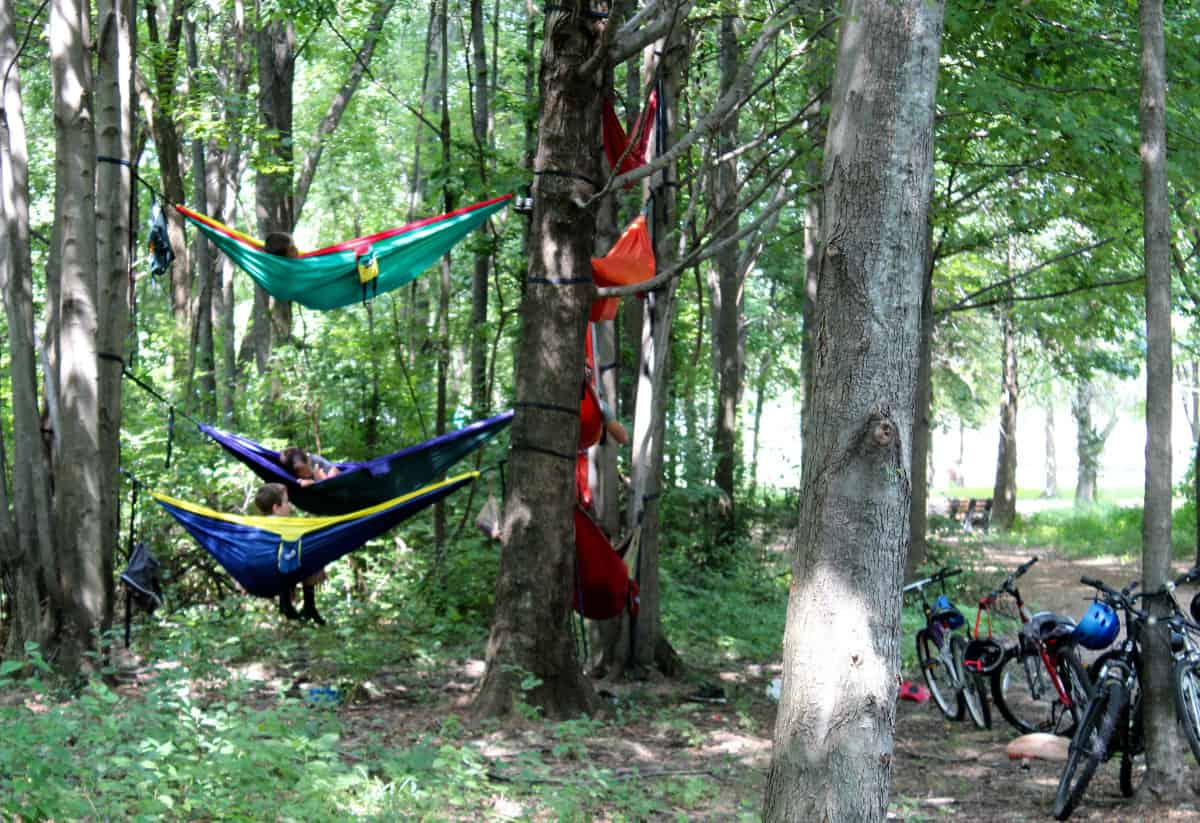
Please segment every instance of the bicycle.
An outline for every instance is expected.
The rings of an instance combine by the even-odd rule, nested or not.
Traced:
[[[990,713],[975,680],[963,666],[963,654],[966,644],[965,638],[953,632],[966,623],[963,614],[953,607],[945,593],[945,580],[962,572],[963,570],[943,568],[929,577],[908,584],[903,587],[903,593],[917,592],[921,598],[926,624],[916,634],[916,648],[923,678],[935,702],[946,717],[953,720],[962,719],[965,710],[977,727],[982,729],[990,727]],[[925,586],[941,582],[944,591],[931,606],[925,592]]]
[[[1075,650],[1075,623],[1071,619],[1049,612],[1030,613],[1015,582],[1039,561],[1036,555],[1014,571],[994,590],[980,599],[976,621],[976,636],[965,655],[964,666],[980,675],[989,674],[992,700],[1002,715],[1019,733],[1045,732],[1063,736],[1072,734],[1092,692],[1090,679]],[[1001,650],[995,641],[990,640],[990,611],[1004,594],[1014,599],[1022,625],[1015,644]],[[978,636],[980,614],[988,614],[989,638],[983,641]]]
[[[1121,758],[1119,780],[1121,792],[1126,798],[1135,795],[1145,765],[1139,759],[1145,754],[1141,695],[1138,674],[1141,664],[1141,637],[1143,627],[1157,622],[1167,624],[1174,661],[1176,711],[1194,755],[1200,761],[1200,713],[1197,709],[1197,691],[1200,686],[1200,647],[1193,636],[1200,632],[1200,621],[1188,620],[1173,594],[1176,587],[1200,579],[1200,569],[1194,569],[1156,591],[1133,595],[1137,580],[1118,592],[1097,580],[1085,577],[1080,581],[1099,592],[1084,620],[1091,618],[1099,639],[1115,640],[1120,622],[1116,609],[1125,613],[1126,637],[1120,647],[1101,656],[1094,665],[1097,671],[1095,695],[1071,744],[1068,757],[1056,793],[1054,816],[1059,820],[1067,820],[1082,797],[1098,765],[1120,752]],[[1137,601],[1166,596],[1173,612],[1165,618],[1155,618],[1135,605]],[[1193,599],[1193,614],[1200,610],[1200,597]]]

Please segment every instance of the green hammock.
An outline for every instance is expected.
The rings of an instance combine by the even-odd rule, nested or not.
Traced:
[[[509,203],[510,194],[447,213],[289,258],[268,253],[260,241],[183,206],[176,206],[177,210],[271,295],[277,299],[296,302],[316,310],[339,308],[407,284],[434,263],[471,231]]]

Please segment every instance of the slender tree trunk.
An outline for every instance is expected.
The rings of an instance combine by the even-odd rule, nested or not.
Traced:
[[[104,162],[96,170],[96,201],[98,294],[98,350],[123,358],[127,356],[126,339],[128,333],[131,262],[131,201],[134,183],[132,168]],[[134,36],[136,25],[134,6],[124,0],[101,0],[98,10],[98,67],[96,87],[97,130],[97,154],[132,161],[134,120]],[[99,362],[98,432],[100,456],[99,477],[101,574],[105,588],[103,626],[112,623],[114,564],[113,548],[119,543],[120,457],[120,434],[122,415],[122,372],[120,363],[107,358]]]
[[[256,177],[256,210],[259,234],[263,237],[272,232],[292,233],[295,224],[294,152],[293,141],[293,89],[295,73],[296,39],[294,23],[288,19],[263,20],[261,1],[259,5],[258,58],[258,108],[261,136],[262,153],[271,165],[269,171],[259,171]],[[270,325],[260,330],[263,309],[268,303],[265,295],[260,295],[261,289],[255,288],[255,314],[256,360],[264,370],[272,347],[290,340],[292,323],[291,301],[269,300]]]
[[[1014,522],[1016,511],[1017,422],[1019,391],[1015,334],[1015,325],[1011,315],[1006,311],[1001,319],[1003,342],[1002,384],[999,417],[1000,429],[991,523],[1001,530],[1010,530]]]
[[[1170,214],[1168,200],[1166,124],[1166,67],[1162,0],[1138,0],[1141,41],[1141,87],[1140,110],[1144,261],[1146,280],[1147,382],[1147,431],[1142,570],[1142,582],[1147,591],[1156,590],[1169,580],[1172,543],[1172,457],[1171,452],[1172,384]],[[1174,701],[1173,662],[1166,623],[1158,623],[1147,628],[1140,679],[1145,707],[1147,772],[1145,786],[1157,801],[1182,798],[1187,772],[1179,767],[1181,752]],[[1164,617],[1170,613],[1169,605],[1157,597],[1147,603],[1152,613]]]
[[[590,281],[590,259],[594,242],[595,216],[582,206],[581,181],[567,176],[542,174],[535,178],[529,280],[521,303],[522,328],[516,375],[516,414],[511,431],[510,482],[504,508],[500,570],[485,674],[475,703],[483,716],[507,715],[518,699],[541,708],[549,718],[590,711],[595,696],[579,665],[569,627],[574,571],[574,461],[579,429],[577,413],[583,369],[584,323],[593,292],[584,285],[559,285],[548,278]],[[597,32],[586,18],[552,6],[545,15],[545,34],[541,53],[537,169],[568,170],[596,179],[599,174],[595,141],[600,125],[596,75],[579,71],[596,47]]]
[[[193,386],[198,382],[199,407],[203,416],[210,421],[216,414],[216,381],[213,320],[214,284],[218,271],[217,263],[209,242],[197,232],[195,236],[196,244],[194,257],[199,288],[193,322],[192,343],[189,350],[188,389],[184,396],[190,401],[193,397]],[[209,169],[203,140],[196,136],[192,141],[193,207],[205,215],[211,213]],[[185,46],[189,75],[189,84],[194,92],[198,82],[199,57],[196,39],[196,24],[189,20],[185,26]]]
[[[13,507],[15,531],[12,538],[11,575],[10,625],[3,657],[23,656],[26,642],[46,643],[56,629],[53,619],[62,601],[51,523],[49,481],[43,456],[38,405],[36,364],[37,354],[33,315],[33,270],[30,246],[28,158],[16,40],[15,3],[0,3],[0,65],[11,66],[7,82],[0,87],[0,281],[6,313],[12,392],[13,446]]]
[[[1054,410],[1052,401],[1047,401],[1045,408],[1044,441],[1045,445],[1045,479],[1042,497],[1048,499],[1052,499],[1058,496],[1057,464],[1055,442]]]
[[[825,200],[819,290],[814,308],[813,379],[804,428],[801,505],[784,642],[783,683],[763,817],[767,821],[884,821],[887,805],[900,657],[900,588],[909,535],[911,441],[921,319],[922,282],[933,168],[933,121],[943,6],[926,0],[851,0],[844,9],[824,166]]]
[[[713,433],[714,482],[720,494],[716,510],[716,542],[728,545],[736,531],[735,502],[735,475],[738,425],[737,410],[741,374],[739,353],[742,306],[742,292],[738,263],[739,251],[737,242],[731,242],[716,256],[717,284],[713,301],[715,333],[713,341],[717,368],[717,391],[716,418]],[[717,149],[720,159],[715,174],[713,213],[719,227],[714,235],[714,243],[733,237],[738,231],[736,159],[730,156],[738,141],[738,118],[734,115],[725,119],[717,136]],[[739,70],[739,50],[736,29],[737,17],[726,15],[721,18],[719,39],[720,95],[726,94],[733,84]]]
[[[156,57],[152,63],[154,95],[147,106],[151,130],[157,152],[160,178],[164,194],[168,201],[164,206],[170,244],[176,255],[170,273],[172,311],[175,321],[177,339],[172,350],[176,377],[182,376],[187,362],[187,355],[183,348],[190,328],[191,271],[183,217],[168,205],[184,203],[186,199],[183,168],[182,144],[176,117],[178,103],[176,89],[178,61],[187,4],[182,0],[171,0],[165,40],[160,34],[157,4],[146,4],[145,13],[149,43]]]
[[[1077,459],[1077,477],[1075,491],[1075,506],[1090,505],[1096,501],[1096,497],[1100,455],[1103,447],[1103,441],[1098,439],[1093,423],[1092,413],[1093,383],[1087,378],[1080,378],[1076,386],[1076,390],[1072,405],[1072,411],[1076,421]]]
[[[64,671],[74,671],[84,664],[83,653],[94,645],[93,631],[103,628],[104,617],[110,608],[111,579],[104,576],[111,567],[111,544],[101,545],[99,424],[97,354],[97,263],[95,172],[96,144],[92,109],[93,79],[89,61],[90,31],[88,8],[77,0],[53,0],[50,16],[50,39],[56,139],[56,216],[60,281],[58,389],[61,414],[60,446],[55,463],[55,536],[69,612],[58,655]]]
[[[477,418],[485,416],[490,406],[490,400],[487,396],[488,282],[491,272],[492,248],[476,251],[472,284],[472,301],[470,351],[470,372],[472,411]],[[470,0],[471,28],[470,37],[475,88],[472,119],[476,147],[479,154],[480,176],[486,190],[490,163],[488,156],[491,145],[490,128],[491,89],[486,47],[483,0]]]
[[[926,536],[928,519],[929,473],[927,469],[931,452],[932,356],[934,321],[932,302],[932,278],[933,266],[931,242],[932,230],[931,225],[927,227],[922,296],[919,353],[912,442],[912,500],[910,514],[910,545],[905,564],[905,577],[910,580],[925,561],[927,550]]]
[[[441,258],[436,333],[437,342],[435,434],[440,435],[446,433],[448,416],[448,386],[450,362],[450,349],[449,316],[452,285],[450,253]],[[444,175],[448,176],[451,162],[451,135],[448,92],[448,25],[447,0],[441,0],[438,4],[439,58],[439,78],[441,167]],[[446,512],[444,502],[439,501],[434,508],[434,540],[437,572],[441,572],[446,539]],[[446,214],[455,209],[455,198],[447,184],[443,189],[443,209]]]

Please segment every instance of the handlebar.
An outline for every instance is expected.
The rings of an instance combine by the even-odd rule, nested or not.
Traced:
[[[1002,592],[1016,595],[1014,584],[1016,580],[1022,576],[1034,565],[1038,562],[1039,556],[1033,556],[1032,558],[1019,566],[1000,584],[1000,586],[988,594],[984,600],[990,603],[996,600]]]
[[[948,578],[962,573],[963,569],[961,568],[950,569],[949,567],[944,567],[929,577],[915,581],[905,585],[902,589],[903,593],[921,589],[930,584],[942,581]]]

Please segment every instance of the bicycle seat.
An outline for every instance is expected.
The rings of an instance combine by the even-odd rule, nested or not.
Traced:
[[[1075,621],[1068,617],[1049,612],[1040,612],[1033,615],[1028,623],[1022,627],[1022,631],[1032,639],[1040,641],[1051,647],[1072,639],[1074,635],[1076,626]]]

